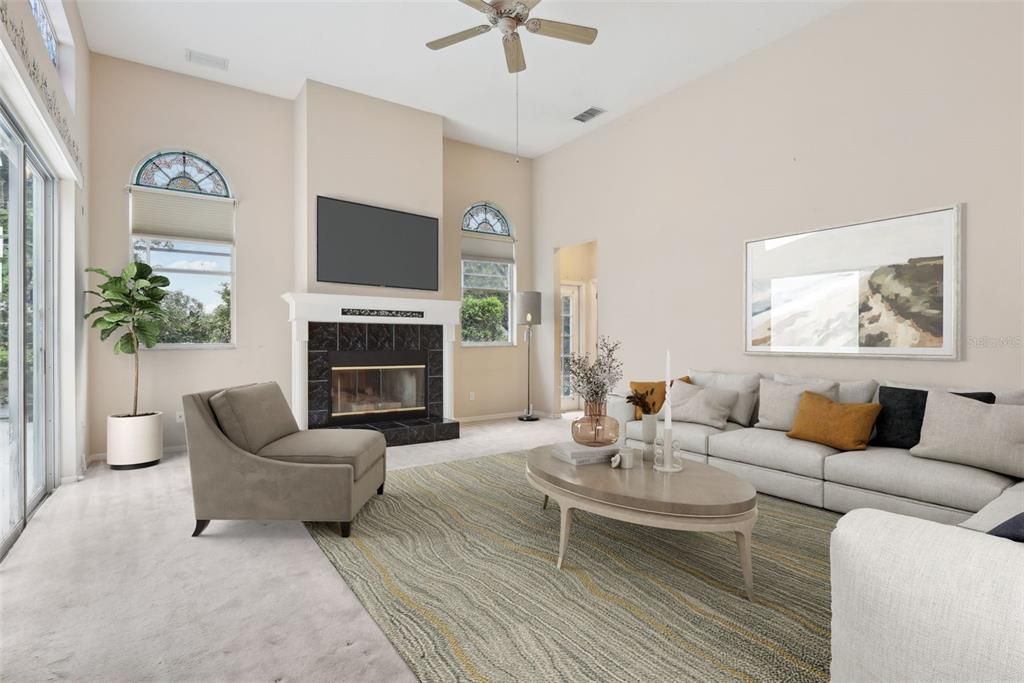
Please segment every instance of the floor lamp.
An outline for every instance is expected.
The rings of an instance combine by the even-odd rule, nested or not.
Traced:
[[[518,419],[525,422],[537,421],[538,419],[533,413],[533,408],[531,400],[531,354],[533,327],[540,324],[541,318],[541,292],[527,291],[517,293],[518,303],[518,324],[527,326],[525,337],[528,346],[527,359],[527,402],[525,411]]]

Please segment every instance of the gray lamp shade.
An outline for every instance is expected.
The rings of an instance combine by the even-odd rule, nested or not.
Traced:
[[[541,322],[541,293],[536,291],[517,292],[518,306],[518,325],[539,325]]]

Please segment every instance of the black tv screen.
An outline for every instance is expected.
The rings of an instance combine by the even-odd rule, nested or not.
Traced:
[[[317,200],[317,280],[323,282],[438,291],[438,219],[319,196]]]

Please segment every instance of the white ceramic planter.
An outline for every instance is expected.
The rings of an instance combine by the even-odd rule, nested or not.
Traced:
[[[134,469],[155,465],[160,461],[162,454],[162,413],[157,412],[146,415],[132,416],[107,416],[107,462],[111,469]]]

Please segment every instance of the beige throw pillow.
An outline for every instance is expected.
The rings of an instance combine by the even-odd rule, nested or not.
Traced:
[[[671,404],[673,422],[687,422],[701,424],[720,429],[724,428],[739,397],[739,392],[713,387],[701,387],[681,382],[675,382],[672,386],[669,399]]]
[[[729,421],[745,426],[750,426],[757,403],[760,374],[745,374],[695,370],[690,369],[687,374],[691,379],[692,383],[699,386],[713,386],[718,389],[737,391],[738,399],[730,412]]]
[[[991,405],[942,391],[929,391],[919,444],[909,450],[915,456],[972,466],[1018,478],[1024,478],[1024,406],[1001,404]]]
[[[806,390],[823,396],[838,403],[838,383],[826,381],[797,384],[786,384],[763,378],[760,383],[760,396],[759,417],[756,428],[791,431],[799,409],[801,396]]]

